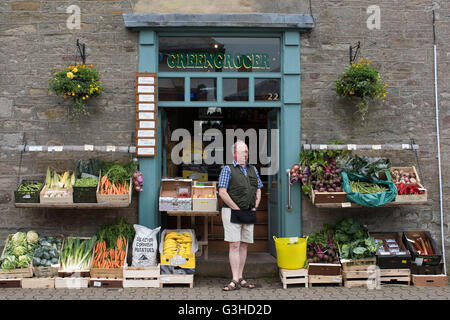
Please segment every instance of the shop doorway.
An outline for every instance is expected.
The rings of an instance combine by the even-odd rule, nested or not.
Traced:
[[[257,212],[258,223],[254,226],[254,244],[249,247],[249,251],[260,252],[273,252],[271,237],[279,234],[278,225],[278,174],[270,175],[264,174],[267,167],[267,159],[258,155],[262,154],[270,157],[280,150],[270,150],[271,138],[270,129],[279,129],[279,108],[242,108],[234,107],[224,108],[214,107],[210,108],[206,107],[166,107],[162,110],[162,164],[161,171],[164,177],[181,177],[201,181],[218,181],[220,172],[226,161],[226,129],[241,130],[248,134],[254,131],[257,137],[256,150],[250,148],[249,162],[256,166],[264,185],[260,202]],[[209,129],[216,129],[222,133],[223,141],[223,150],[218,150],[220,154],[211,153],[211,156],[222,161],[218,163],[210,163],[204,153],[205,148],[213,142],[215,137],[210,141],[203,141],[201,150],[194,148],[194,135],[200,132],[203,136],[203,140],[207,140]],[[171,141],[176,129],[183,129],[190,133],[191,138],[191,163],[177,163],[176,159],[172,159],[172,151],[182,140]],[[211,218],[208,227],[209,252],[221,252],[228,251],[228,244],[224,242],[223,226],[221,216]],[[194,228],[199,239],[203,236],[204,229],[202,220],[195,221],[195,217],[183,217],[181,221],[181,228]],[[177,218],[163,214],[160,219],[163,228],[175,229],[177,225]],[[269,133],[265,137],[259,134],[263,129]],[[249,136],[245,136],[246,145],[251,145]],[[223,203],[219,197],[219,211]],[[183,158],[183,162],[189,159]],[[260,147],[265,144],[264,149]]]

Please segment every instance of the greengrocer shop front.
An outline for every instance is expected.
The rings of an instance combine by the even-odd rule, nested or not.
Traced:
[[[249,162],[258,168],[264,185],[261,203],[258,209],[261,225],[255,227],[255,251],[268,251],[275,255],[273,236],[286,237],[301,235],[301,199],[298,185],[290,186],[286,170],[298,160],[301,145],[300,132],[300,36],[314,27],[313,16],[298,14],[123,14],[125,27],[139,33],[139,50],[138,73],[156,73],[157,92],[155,113],[156,125],[156,151],[154,156],[148,157],[139,156],[139,166],[143,175],[155,182],[146,186],[139,196],[139,224],[153,228],[169,222],[159,210],[158,203],[162,177],[185,177],[200,180],[217,181],[223,165],[232,162],[231,146],[237,138],[244,139],[249,146]],[[176,156],[183,142],[193,146],[193,153],[180,161]],[[215,146],[208,157],[205,152],[208,147]]]

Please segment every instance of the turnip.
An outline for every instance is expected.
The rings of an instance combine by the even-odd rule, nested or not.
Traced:
[[[326,191],[331,192],[335,192],[335,189],[333,188],[328,188],[328,190]]]

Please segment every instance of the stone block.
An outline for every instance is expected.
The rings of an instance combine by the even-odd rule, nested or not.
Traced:
[[[12,116],[12,112],[13,100],[4,97],[0,97],[0,118],[8,118]]]
[[[11,9],[14,11],[39,11],[40,9],[40,2],[36,1],[16,1],[11,3]]]

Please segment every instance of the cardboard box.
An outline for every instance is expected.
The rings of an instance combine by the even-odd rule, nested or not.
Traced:
[[[192,196],[191,189],[192,179],[165,178],[162,178],[161,183],[159,201],[159,211],[192,211]],[[181,187],[187,189],[191,197],[187,198],[180,198],[178,192]]]
[[[192,208],[193,211],[217,211],[218,204],[217,191],[217,182],[213,181],[214,182],[206,182],[202,183],[194,180],[192,188],[192,195],[193,199]]]

